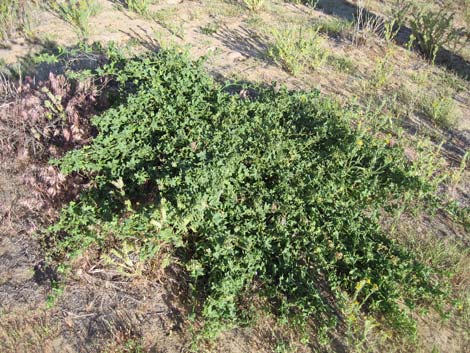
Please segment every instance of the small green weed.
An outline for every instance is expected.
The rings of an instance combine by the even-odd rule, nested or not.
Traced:
[[[422,66],[424,67],[419,67],[411,73],[411,80],[419,86],[421,87],[425,87],[431,80],[432,79],[431,74],[432,73],[428,66]]]
[[[77,33],[82,40],[89,36],[89,19],[98,13],[99,7],[96,0],[66,0],[64,1],[53,1],[50,6],[62,19],[71,25],[76,29]]]
[[[358,70],[356,65],[354,61],[346,57],[335,55],[329,55],[328,60],[329,64],[341,72],[351,74],[355,73]]]
[[[353,26],[353,22],[343,19],[338,18],[334,17],[326,20],[323,20],[317,24],[320,26],[320,32],[325,33],[330,36],[334,37],[338,37],[345,36],[352,30]]]
[[[146,351],[145,350],[142,346],[142,345],[138,340],[134,339],[130,339],[125,342],[122,353],[143,353]]]
[[[461,181],[468,164],[470,160],[470,151],[467,151],[463,157],[460,163],[460,167],[456,170],[454,172],[451,176],[451,181],[454,186],[458,184]]]
[[[386,86],[390,79],[393,74],[393,66],[391,58],[393,54],[393,51],[387,51],[386,55],[382,58],[378,58],[374,67],[373,74],[370,80],[370,84],[373,90],[378,90]]]
[[[329,52],[325,46],[325,40],[320,34],[320,27],[290,27],[280,30],[276,29],[272,30],[273,42],[268,51],[269,56],[279,65],[285,70],[295,76],[301,73],[309,70],[313,70],[321,66],[327,59]]]
[[[242,1],[210,1],[204,4],[205,11],[212,16],[233,17],[238,17],[243,15],[246,11],[246,6],[244,6]]]
[[[29,34],[32,20],[31,10],[40,5],[42,1],[38,0],[31,0],[27,1],[21,0],[2,0],[0,3],[0,41],[7,39],[11,33],[18,30],[24,33]]]
[[[243,1],[245,5],[249,10],[254,12],[259,11],[264,4],[264,0],[243,0]]]
[[[291,343],[283,340],[279,342],[278,341],[274,348],[274,353],[291,353],[295,352],[295,348],[291,346]]]
[[[114,335],[115,341],[105,346],[101,352],[106,353],[144,353],[149,351],[144,349],[141,342],[141,339],[134,337],[129,337],[129,332],[118,332]]]
[[[457,120],[458,116],[458,111],[457,107],[453,98],[449,96],[440,96],[436,97],[426,98],[424,102],[423,111],[437,123],[446,127],[450,127],[454,126]]]
[[[63,284],[60,283],[56,281],[53,281],[51,285],[51,293],[47,296],[46,303],[47,308],[53,308],[56,303],[58,299],[62,296],[64,289]]]
[[[366,303],[369,296],[373,294],[379,287],[375,284],[371,283],[370,279],[365,279],[360,281],[356,285],[354,294],[350,297],[345,297],[345,306],[343,313],[346,325],[346,341],[350,349],[354,352],[361,352],[365,351],[369,337],[374,330],[378,325],[377,321],[371,316],[364,314],[362,308]],[[361,292],[367,287],[371,287],[367,295],[361,297]],[[362,297],[364,299],[358,299]]]
[[[319,0],[283,0],[288,3],[299,4],[303,4],[309,6],[314,9],[315,8],[316,8],[319,2]]]
[[[123,0],[123,1],[128,9],[146,17],[149,16],[149,7],[152,3],[154,1],[150,0]]]
[[[214,22],[211,22],[206,25],[202,27],[201,28],[201,32],[206,35],[212,35],[216,33],[219,29],[220,25],[218,23]]]
[[[103,254],[101,257],[105,264],[110,266],[118,271],[122,275],[128,277],[139,277],[143,275],[144,269],[144,263],[139,255],[140,251],[139,247],[135,243],[125,242],[121,244],[119,249],[111,249],[110,254]]]
[[[362,97],[366,99],[367,105],[371,104],[373,105],[382,107],[384,104],[388,106],[395,105],[391,95],[384,100],[381,95],[381,91],[389,87],[394,67],[392,63],[391,57],[393,53],[390,48],[383,57],[376,58],[374,67],[368,79],[360,82]],[[404,92],[400,92],[401,95]]]
[[[166,29],[173,35],[183,40],[185,34],[184,21],[177,19],[177,8],[170,7],[168,8],[162,9],[154,13],[155,18],[160,25]]]
[[[395,0],[392,6],[387,20],[385,26],[385,33],[384,33],[386,41],[390,41],[394,39],[402,27],[405,23],[406,19],[412,8],[412,3],[408,0]]]
[[[437,74],[433,83],[434,84],[439,87],[440,86],[445,89],[455,92],[462,92],[470,89],[470,82],[457,75],[457,74],[449,70],[440,70]]]

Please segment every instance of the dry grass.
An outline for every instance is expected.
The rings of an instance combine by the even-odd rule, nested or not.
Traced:
[[[32,26],[36,23],[35,15],[44,1],[42,0],[3,0],[0,4],[0,43],[13,37],[19,32],[25,35],[31,35]]]
[[[27,313],[23,312],[12,313],[2,316],[0,323],[0,351],[7,353],[20,352],[29,353],[42,352],[47,353],[58,352],[61,348],[63,352],[67,352],[66,347],[58,340],[59,328],[58,324],[53,320],[50,313],[39,311],[34,312],[28,311]]]

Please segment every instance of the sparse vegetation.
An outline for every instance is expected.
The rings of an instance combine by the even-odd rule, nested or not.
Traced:
[[[30,27],[32,19],[31,16],[31,10],[39,5],[42,1],[36,0],[25,1],[19,0],[3,0],[0,4],[0,41],[7,39],[14,31],[18,30],[28,35],[30,31]]]
[[[133,11],[143,16],[149,16],[149,6],[151,5],[152,1],[153,0],[124,0],[124,2],[126,6],[129,10]]]
[[[393,53],[391,52],[387,52],[384,57],[377,59],[374,67],[372,77],[369,82],[370,85],[373,91],[379,90],[388,84],[390,79],[393,74],[393,66],[390,58]]]
[[[216,33],[219,29],[219,24],[214,22],[211,22],[201,28],[201,32],[204,34],[208,35],[212,35]]]
[[[53,1],[50,5],[53,11],[54,11],[65,21],[74,27],[81,40],[89,36],[89,18],[97,14],[99,8],[97,2],[94,0],[65,0],[63,1]]]
[[[272,29],[273,42],[269,50],[269,54],[278,65],[288,72],[295,76],[303,72],[316,69],[322,65],[326,60],[328,56],[328,51],[324,45],[324,39],[320,34],[320,27],[289,27],[280,30]]]
[[[339,71],[344,73],[353,74],[357,72],[357,67],[354,62],[350,59],[346,57],[331,55],[328,58],[329,63],[335,68]]]
[[[453,23],[455,15],[454,13],[449,13],[443,8],[437,12],[427,9],[420,9],[415,7],[410,22],[411,29],[419,47],[427,58],[434,61],[439,50],[444,47],[454,45],[460,38],[459,29],[455,28]]]
[[[176,17],[177,9],[175,8],[169,8],[167,9],[163,9],[158,11],[153,14],[159,24],[165,28],[173,35],[181,39],[184,39],[184,22],[179,19],[175,18]]]
[[[319,21],[320,31],[333,37],[345,36],[351,31],[353,27],[353,23],[349,21],[335,17],[325,20]]]
[[[264,0],[243,0],[243,1],[247,8],[251,11],[257,11],[261,9],[264,3]]]
[[[449,127],[453,126],[456,122],[458,114],[457,113],[457,109],[454,101],[452,97],[446,96],[440,96],[436,97],[432,97],[425,100],[423,109],[426,114],[433,119],[437,123]]]
[[[359,0],[357,8],[355,22],[352,37],[353,42],[357,45],[362,45],[367,43],[372,40],[376,40],[384,34],[386,22],[382,17],[376,15],[369,12],[366,7],[366,0]]]
[[[30,310],[22,317],[16,317],[2,314],[2,320],[0,323],[0,349],[4,352],[14,352],[18,351],[25,352],[33,352],[44,347],[51,342],[58,336],[59,327],[51,319],[50,315],[44,314],[40,312]]]

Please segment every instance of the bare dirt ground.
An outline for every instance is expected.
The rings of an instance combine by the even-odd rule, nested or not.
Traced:
[[[138,352],[142,351],[175,353],[189,351],[191,339],[182,298],[185,292],[184,278],[179,275],[169,276],[174,279],[166,284],[146,279],[125,279],[114,275],[104,265],[94,262],[92,253],[80,256],[66,277],[47,267],[38,232],[53,216],[45,211],[44,202],[26,177],[35,170],[44,170],[45,162],[31,162],[28,156],[6,154],[0,157],[0,352]],[[353,16],[355,3],[341,0],[320,1],[317,10],[278,1],[270,1],[265,10],[256,15],[249,14],[240,2],[219,0],[200,1],[168,0],[152,6],[155,16],[147,19],[117,7],[115,1],[99,0],[100,12],[90,20],[91,33],[88,42],[113,42],[140,50],[152,50],[167,44],[189,45],[193,57],[208,55],[207,67],[218,78],[267,83],[276,81],[296,89],[318,88],[346,103],[360,91],[373,74],[375,62],[389,51],[384,44],[375,41],[357,46],[342,38],[329,38],[326,45],[336,55],[354,60],[355,72],[341,72],[327,64],[315,71],[298,77],[290,76],[266,55],[270,44],[269,29],[282,24],[320,21],[336,16],[347,18]],[[77,36],[72,27],[51,12],[41,11],[31,37],[15,37],[0,49],[0,59],[11,65],[34,55],[52,42],[59,45],[70,46],[77,42]],[[443,324],[429,319],[420,319],[421,351],[470,352],[470,339],[466,327],[455,327],[451,322]],[[400,83],[405,82],[411,91],[419,89],[412,77],[421,71],[438,82],[442,74],[442,67],[433,68],[416,54],[397,45],[391,52],[393,67],[388,85],[378,96],[400,91]],[[218,352],[272,352],[277,333],[267,321],[255,329],[237,329],[224,334],[211,349]],[[450,162],[455,164],[470,147],[470,91],[463,89],[453,96],[458,106],[458,119],[454,130],[437,132],[436,140],[444,136],[447,142],[444,146]],[[439,237],[451,236],[468,244],[470,238],[464,229],[452,227],[443,219],[436,218],[420,221],[423,234]],[[411,114],[408,121],[411,131],[433,129],[434,125],[427,119]],[[470,202],[468,172],[454,191],[463,204]],[[210,35],[202,29],[214,24],[217,30]],[[409,347],[398,346],[385,351],[409,351]]]

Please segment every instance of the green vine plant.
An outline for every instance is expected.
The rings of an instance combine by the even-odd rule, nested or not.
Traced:
[[[89,177],[90,187],[64,208],[58,221],[50,227],[48,235],[57,246],[51,250],[59,259],[94,245],[108,256],[107,260],[131,276],[142,273],[141,261],[154,258],[162,249],[185,269],[190,280],[193,315],[201,322],[200,337],[213,339],[224,329],[247,324],[259,311],[251,298],[256,295],[268,304],[264,309],[282,321],[301,327],[315,320],[321,333],[340,324],[342,316],[352,317],[360,311],[368,311],[366,336],[375,325],[373,318],[385,318],[390,325],[407,332],[414,327],[410,311],[415,307],[440,303],[446,298],[448,287],[439,270],[418,261],[414,253],[389,237],[382,224],[383,217],[394,214],[397,208],[406,211],[418,206],[434,207],[438,194],[437,186],[443,179],[435,162],[433,172],[421,169],[430,167],[408,159],[399,141],[393,144],[360,123],[360,113],[321,96],[318,91],[290,91],[284,88],[249,86],[240,88],[252,93],[244,96],[229,94],[234,90],[218,83],[205,72],[201,61],[194,62],[175,50],[162,50],[157,53],[133,59],[115,58],[97,73],[113,77],[120,88],[120,100],[111,108],[92,120],[98,134],[88,146],[72,151],[53,163],[66,175],[77,173]],[[158,244],[143,253],[135,244]],[[120,251],[110,251],[108,244],[121,244]],[[350,335],[358,337],[351,320]]]

